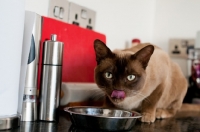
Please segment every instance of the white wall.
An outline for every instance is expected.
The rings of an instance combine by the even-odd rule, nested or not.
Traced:
[[[1,1],[0,8],[0,63],[1,61],[0,70],[0,117],[5,115],[9,117],[10,116],[16,114],[17,114],[18,100],[19,83],[20,75],[21,60],[22,46],[23,41],[24,19],[24,8],[25,4],[24,0],[4,0],[6,1]],[[2,123],[0,120],[0,127]]]
[[[153,40],[152,42],[159,46],[163,49],[167,51],[168,51],[168,40],[171,38],[195,38],[196,36],[197,31],[200,30],[200,14],[199,16],[200,10],[200,1],[198,0],[156,0],[155,20],[153,34]]]
[[[51,0],[25,0],[25,10],[32,11],[41,15],[46,16],[48,13],[48,9],[49,1]]]

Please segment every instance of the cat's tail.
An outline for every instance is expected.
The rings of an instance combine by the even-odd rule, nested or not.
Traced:
[[[200,104],[193,104],[183,103],[181,109],[178,111],[183,112],[189,112],[187,111],[192,112],[200,112]]]

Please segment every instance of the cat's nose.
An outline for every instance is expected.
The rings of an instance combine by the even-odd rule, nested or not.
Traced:
[[[117,98],[118,99],[123,98],[124,100],[125,96],[126,96],[124,91],[122,90],[113,90],[111,96],[113,98]]]

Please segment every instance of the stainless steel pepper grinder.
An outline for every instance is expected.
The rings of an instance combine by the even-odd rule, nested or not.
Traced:
[[[26,74],[25,85],[23,98],[21,120],[24,121],[36,121],[37,119],[37,95],[36,97],[37,89],[37,81],[38,57],[38,43],[35,42],[36,38],[34,33],[34,35],[32,34],[31,44],[30,49],[27,66]]]
[[[62,72],[62,68],[63,48],[63,42],[56,41],[57,35],[53,34],[52,36],[51,34],[51,40],[45,41],[43,51],[43,62],[42,71],[41,90],[40,96],[39,115],[39,120],[48,121],[58,121],[58,112],[60,91],[61,87]]]

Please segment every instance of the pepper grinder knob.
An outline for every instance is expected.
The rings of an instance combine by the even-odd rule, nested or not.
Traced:
[[[56,34],[52,34],[51,36],[51,40],[54,41],[58,40],[57,39],[57,35]]]

